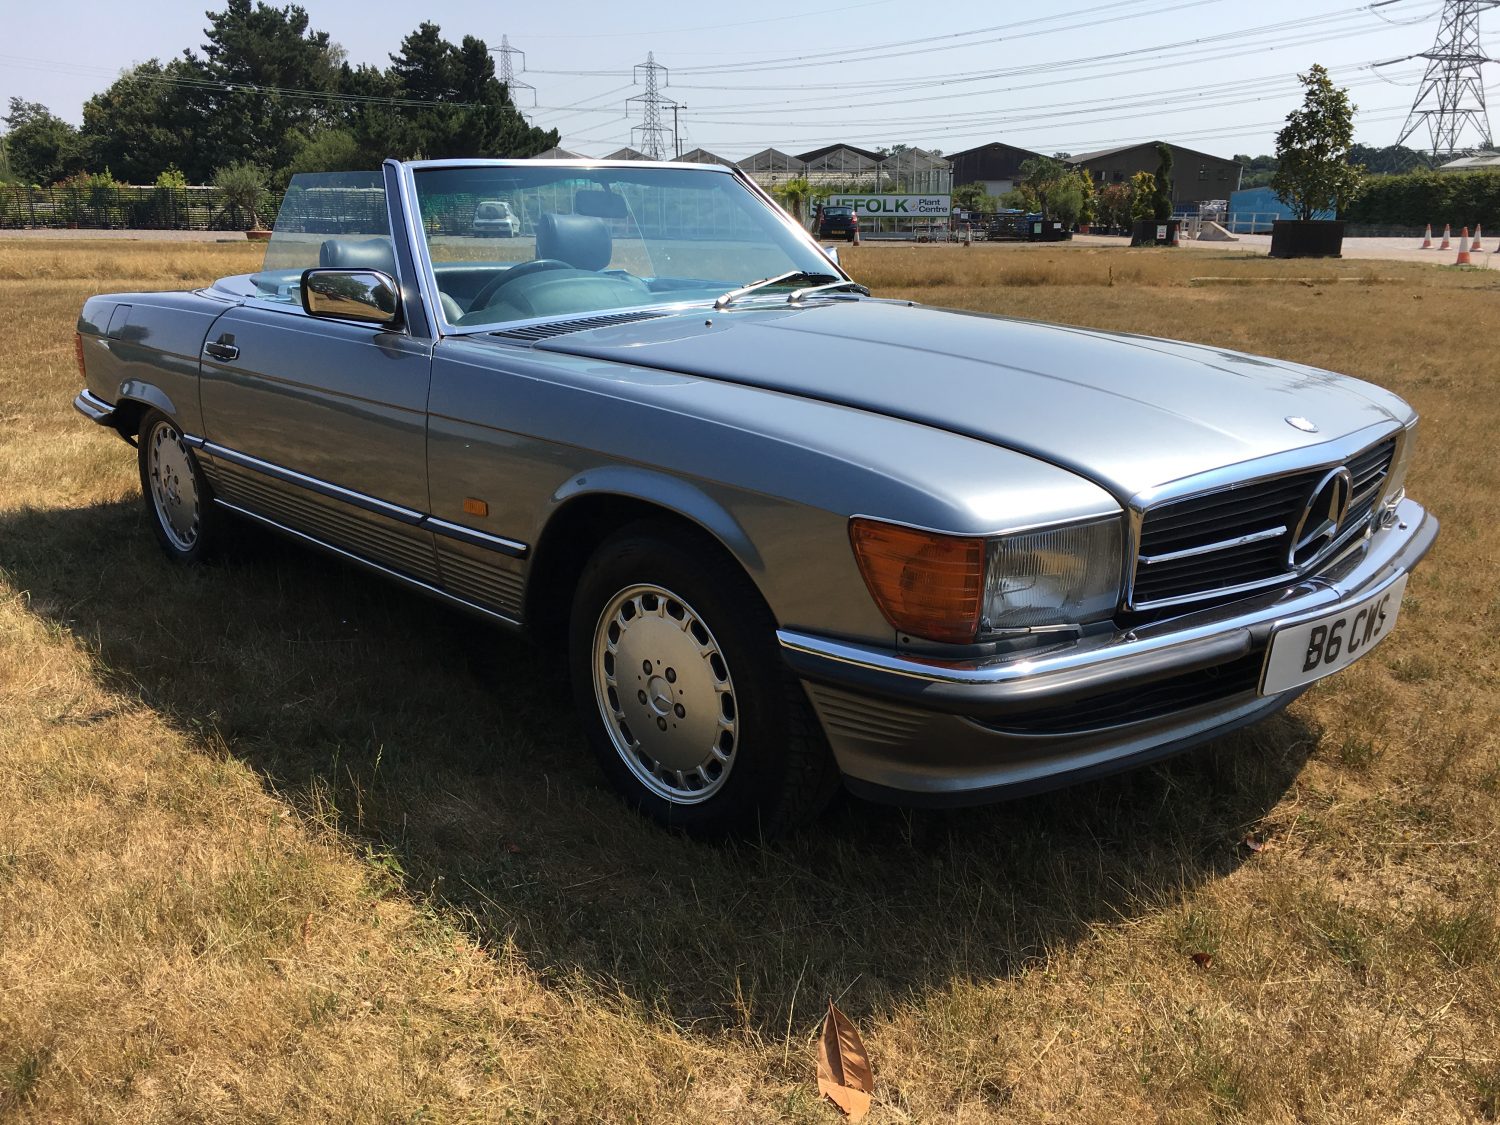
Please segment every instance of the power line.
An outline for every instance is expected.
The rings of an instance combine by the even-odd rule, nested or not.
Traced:
[[[1398,140],[1399,146],[1425,123],[1433,157],[1457,155],[1461,136],[1470,128],[1478,135],[1480,147],[1488,149],[1492,144],[1481,66],[1496,61],[1484,54],[1479,40],[1478,13],[1500,6],[1500,0],[1445,0],[1440,26],[1432,49],[1412,56],[1428,60],[1426,71]]]
[[[1169,96],[1172,91],[1104,102],[1094,99],[1034,106],[999,112],[988,110],[965,114],[947,115],[942,120],[953,127],[926,130],[933,136],[968,127],[997,127],[1081,117],[1097,121],[1126,120],[1137,117],[1251,104],[1295,92],[1286,75],[1270,79],[1259,79],[1249,83],[1227,83],[1220,87],[1187,88],[1193,92]],[[898,129],[934,123],[930,116],[905,118],[882,118],[871,121],[840,119],[840,125],[848,128],[879,127]],[[695,116],[693,120],[700,125],[741,125],[745,122],[732,118],[721,120]],[[1374,75],[1350,80],[1344,85],[1354,87],[1377,83],[1381,80]],[[1108,111],[1138,109],[1139,113],[1119,114]],[[1273,82],[1277,84],[1274,89],[1257,89]]]
[[[889,105],[909,106],[925,102],[961,98],[971,101],[978,96],[1051,88],[1068,83],[1057,78],[1046,81],[952,94],[862,102],[861,108],[876,108]],[[1194,85],[1139,95],[1135,97],[1162,96],[1200,92],[1242,85],[1247,87],[1291,80],[1295,73],[1280,73],[1216,85]],[[806,103],[781,103],[775,108],[743,108],[731,111],[732,117],[782,116]],[[1156,65],[1112,72],[1108,74],[1091,76],[1093,80],[1161,70]],[[830,111],[838,113],[840,124],[882,124],[895,120],[884,116],[864,122],[852,122],[845,113],[836,107]],[[985,110],[971,113],[943,113],[943,120],[984,115],[995,111]],[[1341,73],[1347,70],[1366,69],[1372,64],[1349,64],[1342,67],[1330,68],[1331,73]],[[1051,104],[1054,106],[1097,104],[1097,98]],[[815,103],[814,112],[827,108],[824,102]],[[1045,105],[1032,105],[1024,108],[1050,108]],[[927,113],[926,119],[931,121],[932,113]]]
[[[642,110],[642,123],[631,130],[633,141],[638,133],[642,142],[638,147],[640,151],[653,160],[661,160],[666,150],[664,135],[665,131],[661,116],[666,100],[660,93],[660,88],[669,82],[669,68],[655,62],[653,53],[648,51],[646,62],[635,66],[635,73],[638,77],[644,71],[645,92],[626,100],[627,107],[632,103],[639,102]]]
[[[499,56],[499,79],[505,86],[513,104],[519,104],[514,95],[515,90],[526,90],[531,92],[532,108],[536,106],[536,89],[533,85],[516,79],[513,58],[519,55],[521,63],[521,72],[525,71],[525,52],[511,46],[506,35],[502,34],[501,47],[492,52]]]
[[[681,73],[716,72],[726,73],[748,69],[773,68],[770,64],[791,63],[810,65],[824,59],[852,59],[855,55],[910,46],[966,38],[1123,7],[1131,7],[1160,0],[1113,0],[1107,3],[1060,13],[912,40],[908,38],[860,47],[847,46],[836,50],[803,55],[746,61],[736,64],[722,64],[679,68]],[[602,71],[550,71],[541,73],[580,76],[589,76],[619,73]],[[953,43],[947,50],[976,45],[978,43]],[[1218,2],[1218,0],[1194,0],[1200,3]]]
[[[556,34],[528,34],[525,38],[552,40],[609,39],[613,40],[630,37],[664,36],[730,29],[805,18],[805,13],[797,12],[792,14],[722,24],[681,27],[642,31],[560,35]],[[818,9],[818,16],[823,17],[839,12],[888,4],[896,0],[863,0],[863,2],[842,5],[837,7]]]

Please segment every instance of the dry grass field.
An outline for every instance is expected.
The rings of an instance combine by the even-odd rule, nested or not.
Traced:
[[[844,800],[818,827],[777,844],[707,847],[663,834],[621,808],[594,774],[555,671],[522,643],[296,547],[248,534],[226,563],[188,573],[161,559],[139,504],[132,449],[74,414],[73,321],[93,291],[184,287],[256,265],[250,246],[0,243],[0,950],[0,1119],[23,1121],[369,1121],[836,1122],[813,1085],[813,1037],[829,996],[857,1022],[873,1057],[877,1122],[1465,1122],[1500,1118],[1500,397],[1494,351],[1500,276],[1384,263],[1279,263],[1233,254],[994,246],[853,248],[844,260],[883,296],[1211,342],[1343,370],[1391,386],[1425,415],[1411,487],[1445,522],[1435,553],[1412,580],[1394,639],[1272,721],[1155,768],[985,810],[907,813]]]

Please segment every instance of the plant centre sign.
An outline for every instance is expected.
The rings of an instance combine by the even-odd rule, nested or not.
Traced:
[[[919,218],[948,217],[951,212],[951,195],[844,194],[831,196],[826,202],[829,206],[850,206],[862,218]]]

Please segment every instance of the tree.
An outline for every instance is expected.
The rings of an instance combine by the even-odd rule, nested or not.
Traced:
[[[109,167],[129,183],[148,183],[169,164],[198,172],[200,183],[209,169],[201,163],[205,154],[195,140],[195,130],[184,126],[190,115],[185,84],[198,80],[198,72],[183,59],[173,60],[164,66],[154,58],[123,73],[114,83],[85,102],[80,140],[90,168]]]
[[[309,30],[309,13],[295,4],[280,9],[257,0],[228,0],[223,12],[209,12],[201,58],[189,50],[183,57],[205,85],[186,96],[183,117],[199,155],[182,167],[192,178],[206,178],[211,168],[247,162],[278,170],[288,165],[302,139],[319,126],[333,122],[336,112],[327,101],[307,95],[334,91],[340,74],[341,49],[331,43],[326,32]]]
[[[1068,195],[1069,200],[1076,191],[1076,182],[1072,173],[1067,166],[1057,159],[1046,157],[1035,157],[1024,161],[1020,168],[1022,175],[1021,186],[1035,199],[1038,209],[1045,215],[1052,214],[1054,197],[1061,193],[1069,193],[1068,184],[1073,184],[1073,193]]]
[[[23,183],[49,185],[83,170],[84,162],[76,129],[68,123],[55,115],[44,105],[11,96],[8,111],[1,119],[6,125],[5,144],[13,175]]]
[[[495,75],[493,58],[484,42],[469,35],[457,46],[443,39],[438,26],[427,21],[403,39],[399,52],[391,56],[390,80],[398,97],[432,103],[424,106],[401,106],[392,117],[386,118],[388,155],[412,156],[419,153],[428,158],[472,156],[530,156],[558,144],[560,137],[556,130],[544,130],[531,126],[515,108],[508,91]]]
[[[1099,217],[1107,226],[1118,229],[1126,227],[1131,220],[1131,204],[1132,190],[1130,185],[1125,183],[1110,183],[1100,187],[1098,191],[1098,201]]]
[[[952,203],[955,208],[966,211],[987,211],[986,202],[991,198],[987,192],[983,183],[975,181],[957,186],[952,191]]]
[[[218,169],[214,176],[214,183],[221,205],[227,209],[233,208],[241,212],[248,220],[248,229],[261,229],[260,213],[268,206],[269,196],[267,184],[268,176],[265,169],[249,162],[241,162]]]
[[[301,144],[284,172],[287,178],[299,173],[354,171],[368,170],[373,164],[365,156],[354,134],[346,128],[326,128],[316,132]]]
[[[1154,201],[1156,190],[1155,176],[1147,172],[1137,172],[1130,181],[1130,216],[1132,220],[1150,219],[1154,217],[1155,208]]]
[[[1077,172],[1082,202],[1076,221],[1081,225],[1091,225],[1098,219],[1098,200],[1093,177],[1088,170],[1080,168]]]
[[[1152,216],[1158,223],[1170,220],[1173,212],[1172,193],[1173,189],[1172,178],[1173,159],[1170,147],[1165,142],[1157,142],[1155,146],[1159,161],[1158,168],[1154,176],[1152,203]]]
[[[1274,176],[1277,165],[1275,156],[1265,154],[1253,157],[1247,154],[1236,154],[1233,159],[1241,165],[1241,174],[1240,187],[1245,189],[1268,186]]]
[[[805,207],[812,194],[812,184],[804,177],[794,177],[781,183],[772,185],[771,193],[789,214],[800,221],[805,217]]]
[[[1272,184],[1278,198],[1292,209],[1299,219],[1309,221],[1317,211],[1342,212],[1358,193],[1362,168],[1347,161],[1353,141],[1353,107],[1346,90],[1333,85],[1325,68],[1315,64],[1306,74],[1298,76],[1305,89],[1304,103],[1288,115],[1286,124],[1278,134],[1276,153],[1278,165]]]
[[[1067,228],[1071,228],[1078,220],[1083,208],[1083,192],[1077,176],[1069,174],[1057,181],[1048,194],[1048,204],[1052,217],[1059,219]]]
[[[1346,159],[1348,163],[1362,166],[1368,174],[1404,174],[1433,167],[1433,160],[1428,153],[1397,145],[1392,145],[1378,148],[1356,143],[1351,146]]]

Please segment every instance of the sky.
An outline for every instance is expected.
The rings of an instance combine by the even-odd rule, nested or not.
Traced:
[[[840,141],[871,149],[898,143],[952,153],[996,139],[1051,155],[1163,138],[1218,155],[1270,153],[1284,116],[1301,101],[1296,74],[1321,62],[1357,104],[1356,140],[1373,146],[1395,142],[1425,65],[1419,58],[1375,68],[1371,64],[1429,50],[1438,27],[1441,0],[1396,0],[1359,4],[1344,0],[1042,0],[1029,4],[941,5],[912,0],[832,0],[815,10],[608,0],[502,6],[487,0],[430,0],[419,6],[385,0],[306,0],[311,22],[347,50],[350,61],[385,65],[402,38],[424,19],[437,23],[450,41],[472,33],[496,49],[507,36],[518,78],[535,89],[516,89],[516,102],[535,124],[561,130],[563,147],[595,157],[640,140],[641,109],[626,100],[641,93],[648,51],[665,68],[663,95],[678,104],[679,143],[735,160],[770,146],[795,154]],[[77,124],[83,102],[133,64],[200,46],[209,0],[156,0],[155,4],[1,0],[7,32],[0,40],[0,102],[19,95]],[[1481,17],[1481,36],[1494,52],[1500,29],[1500,7]],[[1485,76],[1492,95],[1500,81],[1500,65],[1490,65]]]

